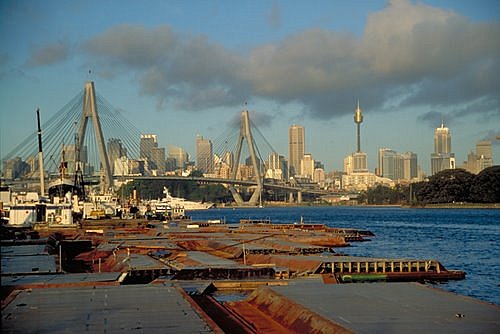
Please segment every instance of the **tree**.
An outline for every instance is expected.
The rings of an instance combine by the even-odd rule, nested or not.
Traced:
[[[462,169],[449,169],[440,172],[432,176],[429,181],[417,186],[415,194],[418,201],[424,203],[441,203],[464,202],[470,201],[470,191],[475,175]]]
[[[473,181],[470,189],[470,193],[471,201],[481,203],[500,203],[500,166],[493,166],[483,170],[475,177]]]
[[[397,204],[408,200],[406,194],[408,190],[404,187],[399,185],[395,188],[391,188],[383,185],[378,185],[375,187],[371,188],[366,191],[366,203],[375,205],[388,204]]]

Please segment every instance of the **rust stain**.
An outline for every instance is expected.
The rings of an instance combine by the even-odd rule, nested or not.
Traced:
[[[343,334],[352,334],[353,332],[330,320],[325,318],[297,303],[266,287],[261,287],[252,293],[245,301],[233,302],[228,303],[230,307],[239,313],[250,314],[252,309],[257,309],[268,318],[272,319],[278,323],[290,333],[307,333],[320,334],[324,333]],[[260,326],[260,318],[251,316],[251,320],[253,325],[257,327]],[[265,320],[262,325],[266,326]]]

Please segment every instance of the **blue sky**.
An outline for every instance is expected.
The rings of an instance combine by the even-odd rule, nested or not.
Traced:
[[[362,150],[368,153],[370,170],[375,168],[378,148],[387,147],[400,152],[412,151],[418,154],[419,163],[428,173],[434,130],[443,118],[452,133],[452,148],[460,164],[480,139],[492,139],[494,146],[494,162],[500,161],[500,144],[494,139],[500,132],[500,2],[483,0],[417,1],[172,1],[15,1],[1,0],[0,6],[0,155],[4,155],[34,130],[34,110],[40,106],[43,118],[48,118],[82,90],[90,68],[97,91],[145,133],[157,133],[161,146],[171,144],[183,147],[193,156],[196,133],[208,138],[218,138],[238,115],[246,100],[252,118],[266,138],[280,154],[287,155],[287,133],[289,125],[300,124],[306,128],[306,151],[325,164],[326,170],[341,170],[343,158],[356,149],[353,113],[358,98],[364,115],[362,127]]]

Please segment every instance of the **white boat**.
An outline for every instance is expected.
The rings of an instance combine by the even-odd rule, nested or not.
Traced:
[[[56,197],[53,203],[48,203],[40,201],[37,193],[22,193],[20,194],[15,194],[10,204],[7,204],[5,208],[8,215],[8,221],[7,226],[11,227],[26,228],[30,228],[37,224],[47,224],[48,226],[59,227],[72,227],[75,225],[73,219],[72,205],[70,196],[61,199]]]
[[[167,188],[165,186],[163,192],[164,193],[164,197],[161,202],[165,202],[169,204],[173,207],[183,207],[185,211],[196,210],[205,210],[210,208],[214,206],[214,204],[209,202],[196,202],[187,200],[183,198],[175,197],[171,196]]]

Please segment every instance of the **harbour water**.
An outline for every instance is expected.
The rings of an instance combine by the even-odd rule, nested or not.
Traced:
[[[237,223],[241,219],[269,219],[274,223],[299,223],[302,216],[304,223],[319,223],[334,227],[347,227],[370,230],[375,235],[370,242],[352,243],[352,247],[335,250],[355,256],[394,258],[437,259],[448,269],[464,270],[467,275],[465,280],[441,283],[436,287],[500,305],[500,209],[417,209],[394,207],[274,207],[272,208],[244,208],[238,209],[228,208],[189,212],[193,220],[221,219],[229,223]]]

